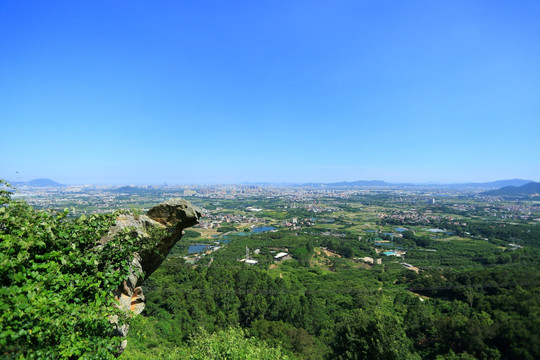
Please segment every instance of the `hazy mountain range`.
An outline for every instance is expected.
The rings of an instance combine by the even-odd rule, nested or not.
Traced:
[[[488,191],[481,194],[487,195],[500,196],[529,196],[535,194],[540,194],[540,182],[531,182],[521,186],[506,186],[496,190]]]
[[[478,183],[473,182],[467,183],[433,184],[435,183],[390,183],[380,180],[361,180],[350,182],[320,183],[308,183],[302,184],[299,186],[314,187],[343,188],[353,188],[357,187],[361,188],[382,187],[394,188],[407,187],[441,188],[458,189],[473,189],[477,188],[484,189],[496,189],[508,186],[521,186],[533,182],[532,180],[514,179],[509,180],[499,180],[490,182]]]
[[[349,182],[319,183],[307,183],[299,184],[289,183],[285,184],[265,183],[244,183],[242,184],[261,185],[275,185],[307,187],[322,188],[412,188],[431,188],[436,189],[440,188],[447,189],[500,189],[506,187],[519,187],[531,183],[536,183],[532,180],[514,179],[508,180],[500,180],[480,183],[476,182],[462,183],[451,183],[447,184],[435,183],[391,183],[380,180],[361,180]],[[35,187],[65,187],[66,185],[56,182],[50,179],[42,178],[44,179],[37,179],[26,182],[10,182],[13,186],[18,187],[26,186]],[[140,192],[141,188],[129,186],[117,188],[115,192],[131,193]],[[514,189],[509,189],[506,191],[511,191]]]
[[[26,186],[35,187],[65,187],[66,185],[58,183],[50,179],[43,178],[41,179],[36,179],[26,182],[18,182],[16,181],[12,182],[8,182],[12,185],[16,187]]]

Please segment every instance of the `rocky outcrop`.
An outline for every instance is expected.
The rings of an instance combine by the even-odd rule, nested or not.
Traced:
[[[136,232],[140,238],[150,240],[149,246],[138,253],[134,253],[129,276],[114,293],[119,308],[134,315],[140,314],[144,308],[144,296],[141,285],[163,262],[172,248],[181,237],[184,229],[198,223],[201,213],[187,201],[179,199],[175,199],[160,204],[149,210],[146,215],[124,214],[118,216],[115,225],[111,227],[107,235],[100,240],[100,244],[105,244],[121,232],[127,230]],[[128,324],[120,324],[117,317],[113,316],[109,320],[116,325],[116,336],[127,336]],[[120,353],[124,350],[127,344],[127,340],[123,340]]]
[[[167,236],[162,238],[160,242],[156,244],[155,248],[141,253],[141,262],[142,268],[145,273],[145,279],[153,273],[161,264],[172,248],[180,238],[182,234],[182,230],[188,227],[198,224],[201,213],[188,202],[184,200],[176,199],[160,204],[150,209],[147,214],[149,218],[165,227],[169,232]]]

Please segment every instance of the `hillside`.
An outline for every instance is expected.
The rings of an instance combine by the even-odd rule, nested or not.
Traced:
[[[27,182],[11,182],[12,185],[17,186],[21,186],[40,187],[64,187],[67,185],[61,184],[50,179],[44,178],[39,178],[41,179],[37,179],[31,180]]]
[[[392,186],[392,184],[379,180],[357,180],[359,181],[347,182],[340,182],[325,184],[326,186],[333,187],[377,187]]]
[[[515,187],[524,185],[532,182],[532,180],[516,179],[511,179],[509,180],[498,180],[489,182],[479,183],[469,183],[455,184],[451,184],[452,187],[459,188],[499,188],[509,186],[515,186]]]
[[[536,194],[540,194],[540,182],[531,182],[521,186],[506,186],[496,190],[489,191],[482,193],[483,195],[498,196],[531,196]]]
[[[69,219],[67,210],[60,213],[37,211],[23,202],[10,200],[11,194],[6,188],[0,190],[0,295],[0,357],[4,359],[34,358],[39,359],[113,359],[125,349],[130,318],[144,310],[144,297],[140,284],[162,263],[169,251],[181,236],[183,229],[197,223],[200,214],[185,201],[170,201],[154,207],[145,215],[133,215],[125,211],[103,214],[83,215],[75,219]]]
[[[333,188],[376,188],[380,187],[395,188],[431,188],[436,189],[440,188],[447,189],[463,190],[472,189],[496,189],[507,186],[521,186],[532,182],[532,180],[514,179],[510,179],[508,180],[499,180],[481,183],[477,182],[459,183],[393,183],[381,180],[367,180],[347,181],[328,183],[315,183],[313,182],[301,184],[297,184],[296,186],[320,188],[322,187]]]
[[[71,201],[72,212],[48,209],[40,212],[18,200],[11,202],[5,188],[0,188],[0,297],[0,358],[61,358],[113,359],[126,344],[122,340],[129,323],[128,344],[120,359],[334,359],[540,359],[537,339],[540,309],[535,294],[539,293],[540,207],[533,201],[507,201],[457,196],[442,197],[433,205],[421,194],[386,191],[382,194],[356,194],[356,189],[331,193],[325,190],[202,187],[189,197],[201,210],[190,209],[185,201],[162,202],[165,195],[157,190],[144,196],[111,193],[107,188],[101,195],[115,212],[91,214],[80,200],[81,193],[56,192]],[[50,199],[50,191],[35,190],[28,202]],[[149,203],[149,212],[120,210],[127,205],[136,208]],[[196,225],[177,241],[183,226]]]

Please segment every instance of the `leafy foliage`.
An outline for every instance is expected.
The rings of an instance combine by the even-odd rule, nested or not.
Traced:
[[[223,232],[223,233],[227,232],[236,231],[237,229],[234,225],[230,225],[226,224],[228,225],[223,225],[218,228],[217,231],[218,232]]]
[[[382,265],[363,266],[353,259],[325,254],[319,246],[342,250],[347,247],[359,253],[361,243],[352,244],[350,239],[282,231],[239,238],[213,254],[214,260],[210,266],[184,264],[181,258],[170,259],[148,279],[146,285],[147,305],[144,325],[135,324],[132,329],[148,336],[130,341],[131,347],[136,341],[142,354],[167,353],[166,348],[183,349],[200,327],[211,333],[225,331],[230,327],[241,327],[251,335],[271,346],[280,346],[282,350],[304,359],[370,359],[491,359],[538,358],[539,308],[538,299],[537,249],[524,249],[503,253],[492,244],[484,241],[460,241],[432,242],[439,252],[416,251],[415,262],[427,256],[421,273],[417,274],[390,258],[384,259]],[[261,249],[259,265],[264,262],[270,248],[287,247],[294,258],[277,264],[272,262],[261,266],[249,266],[237,261],[247,246]],[[491,265],[483,262],[486,253],[497,257]],[[426,266],[443,262],[445,266]]]
[[[357,310],[351,313],[347,318],[340,322],[336,332],[336,341],[333,342],[334,354],[338,359],[419,359],[417,355],[412,355],[412,342],[408,339],[398,318],[389,313],[377,309],[375,312],[368,312],[361,310]]]
[[[187,230],[169,258],[145,283],[146,313],[131,322],[129,347],[121,358],[138,360],[150,358],[233,359],[301,358],[306,359],[533,359],[540,358],[540,318],[538,258],[540,254],[539,228],[537,224],[508,223],[479,218],[457,222],[442,218],[434,225],[457,234],[433,236],[419,226],[403,233],[401,237],[383,233],[382,226],[377,234],[366,233],[363,226],[354,226],[359,221],[343,212],[335,212],[330,223],[294,231],[286,230],[243,237],[228,234],[232,242],[194,264],[184,264],[182,257],[191,241],[204,241],[204,231]],[[119,339],[110,338],[112,327],[107,319],[114,311],[111,293],[125,276],[131,252],[152,246],[127,230],[103,248],[94,245],[114,221],[114,215],[94,215],[70,221],[66,212],[36,212],[24,204],[10,200],[9,187],[0,188],[0,279],[2,283],[0,294],[0,358],[111,358],[116,351]],[[419,273],[405,268],[401,259],[380,256],[373,244],[380,236],[406,251],[406,260],[419,268]],[[305,209],[288,208],[286,213],[276,200],[260,199],[275,219],[286,218],[297,212],[309,216]],[[246,246],[260,251],[250,253],[259,263],[251,266],[238,261],[245,253]],[[221,204],[231,213],[246,205],[224,199]],[[293,259],[276,262],[273,257],[277,251],[287,251]],[[361,198],[383,206],[387,198]],[[355,209],[340,201],[339,207],[356,216]],[[220,232],[231,232],[236,225],[225,223]],[[362,261],[365,256],[383,260],[381,264]],[[524,247],[509,249],[508,243],[516,240]]]
[[[138,328],[144,324],[144,334],[140,331],[130,338],[139,344],[143,343],[146,346],[132,346],[121,356],[131,360],[162,359],[180,359],[203,360],[211,359],[232,360],[281,360],[296,359],[295,355],[289,355],[278,346],[271,346],[254,337],[249,337],[245,330],[237,327],[233,327],[220,330],[211,334],[202,328],[197,329],[187,342],[178,346],[168,344],[161,341],[149,343],[150,339],[146,334],[153,333],[153,327],[156,323],[152,323],[142,317],[135,320]]]
[[[210,335],[203,330],[198,336],[191,339],[190,355],[186,358],[195,360],[218,359],[240,360],[247,359],[272,360],[280,359],[285,360],[290,359],[290,356],[284,355],[279,346],[274,348],[262,343],[255,338],[246,338],[244,330],[237,328],[232,328],[228,330],[222,330]]]
[[[0,190],[0,342],[1,356],[5,358],[76,358],[80,357],[100,359],[115,358],[121,339],[113,336],[113,326],[108,319],[114,313],[127,322],[126,316],[114,307],[113,292],[128,274],[133,252],[140,248],[143,241],[130,231],[126,231],[104,245],[97,246],[97,241],[106,234],[110,226],[114,224],[116,214],[83,216],[75,220],[69,220],[67,209],[62,212],[54,213],[43,211],[36,211],[25,203],[11,200],[8,190]]]

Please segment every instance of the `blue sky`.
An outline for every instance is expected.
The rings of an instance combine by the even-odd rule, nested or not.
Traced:
[[[540,179],[540,1],[136,1],[0,1],[0,120],[2,155],[0,177],[18,181],[46,177],[68,184],[95,183],[121,184],[274,182],[343,181],[380,179],[392,182],[461,182],[515,178]]]

